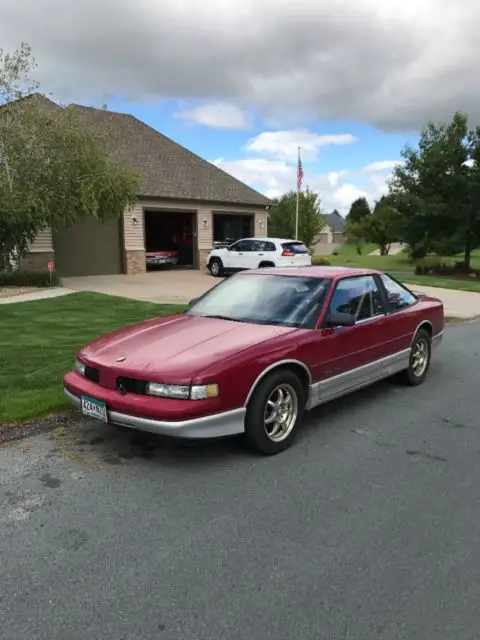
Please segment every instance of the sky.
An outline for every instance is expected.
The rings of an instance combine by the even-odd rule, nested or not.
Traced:
[[[270,197],[296,188],[297,147],[301,148],[305,185],[319,193],[322,210],[347,213],[352,201],[363,195],[372,203],[386,191],[386,182],[406,143],[416,144],[421,127],[429,120],[448,121],[456,110],[466,111],[472,124],[480,124],[480,85],[477,74],[480,45],[480,2],[476,0],[343,0],[337,3],[312,0],[133,0],[20,0],[1,0],[0,45],[5,51],[14,51],[24,40],[31,45],[38,65],[35,74],[41,89],[63,103],[75,102],[130,113]]]

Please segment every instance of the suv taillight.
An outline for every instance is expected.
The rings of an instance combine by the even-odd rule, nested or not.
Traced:
[[[281,255],[284,257],[290,257],[295,256],[295,253],[289,250],[285,249],[282,253]]]

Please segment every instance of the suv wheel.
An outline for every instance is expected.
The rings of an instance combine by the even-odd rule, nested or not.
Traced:
[[[218,258],[212,258],[210,261],[209,267],[211,274],[215,277],[222,277],[224,272],[223,268],[223,264],[221,260]]]

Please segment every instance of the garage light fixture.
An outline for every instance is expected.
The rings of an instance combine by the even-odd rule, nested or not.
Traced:
[[[134,215],[132,215],[132,222],[135,226],[138,222],[137,217]]]
[[[203,218],[203,221],[204,227],[207,227],[208,222],[207,218]]]

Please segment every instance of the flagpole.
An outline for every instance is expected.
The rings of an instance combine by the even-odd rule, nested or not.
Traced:
[[[297,184],[296,205],[296,209],[295,232],[295,240],[298,240],[298,234],[299,212],[299,206],[300,182],[299,176],[300,166],[300,147],[298,147],[298,152],[297,175]]]

